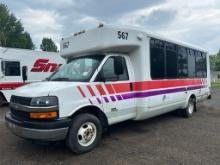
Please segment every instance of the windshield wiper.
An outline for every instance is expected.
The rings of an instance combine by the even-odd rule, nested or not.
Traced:
[[[58,77],[60,78],[49,79],[49,81],[71,81],[69,78],[65,77]]]

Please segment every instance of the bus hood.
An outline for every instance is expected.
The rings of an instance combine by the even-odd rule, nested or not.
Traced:
[[[60,89],[68,87],[68,86],[73,87],[82,83],[78,82],[73,82],[55,81],[45,81],[43,82],[31,83],[21,87],[17,88],[13,93],[13,95],[27,97],[33,97],[46,96],[50,95],[50,92],[54,91],[52,90]]]

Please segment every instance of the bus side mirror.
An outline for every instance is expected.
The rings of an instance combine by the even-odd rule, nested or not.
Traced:
[[[22,66],[22,77],[24,83],[27,79],[27,66]]]
[[[124,73],[123,61],[123,57],[119,56],[115,56],[114,61],[114,71],[116,75],[120,75]]]

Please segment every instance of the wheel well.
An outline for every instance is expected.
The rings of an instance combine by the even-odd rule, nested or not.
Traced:
[[[3,93],[1,91],[0,93],[0,106],[3,106],[6,102],[7,104],[7,101]]]
[[[4,100],[4,101],[8,102],[7,101],[3,93],[1,92],[0,91],[0,95]]]
[[[71,117],[72,119],[76,116],[80,114],[87,113],[91,114],[97,117],[101,122],[103,128],[103,132],[106,132],[108,128],[108,121],[106,116],[98,107],[92,106],[87,106],[85,107],[84,107],[76,111]]]
[[[196,98],[195,94],[193,94],[189,97],[195,99],[196,102]]]

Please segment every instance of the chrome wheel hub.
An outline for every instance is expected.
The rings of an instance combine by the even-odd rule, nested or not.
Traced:
[[[194,103],[192,102],[190,102],[188,106],[188,110],[189,114],[192,114],[194,111]]]
[[[96,137],[97,133],[97,129],[94,123],[89,122],[85,122],[87,123],[81,124],[83,125],[79,128],[77,136],[78,142],[81,145],[86,147],[87,146],[91,145],[94,141]]]

